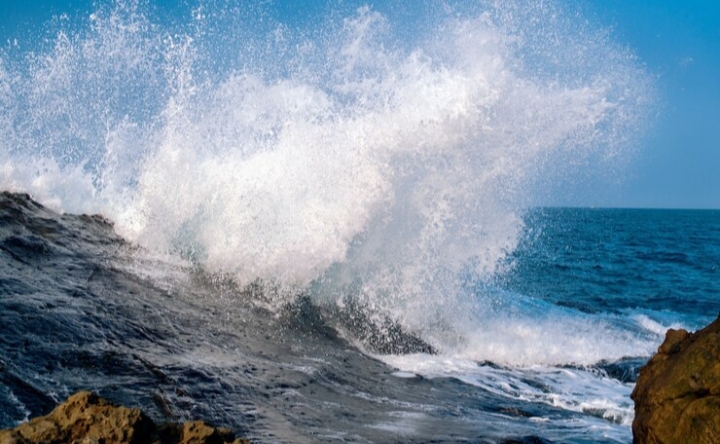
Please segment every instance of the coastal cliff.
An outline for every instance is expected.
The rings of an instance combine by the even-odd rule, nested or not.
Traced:
[[[58,444],[79,442],[86,443],[125,444],[250,444],[246,439],[236,439],[231,430],[212,427],[201,421],[194,421],[181,424],[167,424],[157,425],[139,409],[117,406],[91,392],[81,391],[70,397],[46,416],[38,417],[24,423],[13,429],[0,431],[0,444]]]
[[[708,326],[694,333],[671,329],[667,332],[665,340],[659,348],[657,353],[640,372],[636,386],[631,396],[635,403],[635,417],[632,427],[635,444],[657,444],[684,443],[707,444],[720,442],[720,316],[715,321]]]

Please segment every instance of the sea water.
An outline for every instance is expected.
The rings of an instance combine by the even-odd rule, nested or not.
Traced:
[[[632,404],[628,397],[639,367],[655,351],[668,327],[696,328],[714,317],[717,217],[716,212],[564,209],[539,209],[558,189],[589,176],[622,176],[657,100],[651,76],[631,52],[563,3],[514,1],[428,4],[419,9],[327,3],[317,15],[294,20],[270,7],[201,4],[176,17],[159,17],[152,3],[118,1],[85,14],[73,10],[49,23],[42,36],[28,45],[9,43],[0,53],[0,187],[29,194],[49,208],[6,220],[3,325],[3,390],[6,426],[42,410],[84,384],[122,400],[139,399],[143,406],[164,415],[147,391],[155,390],[177,417],[198,414],[243,429],[259,441],[345,440],[350,441],[495,440],[532,436],[561,441],[629,441]],[[102,214],[114,223],[114,234],[83,235],[97,229],[53,212]],[[41,346],[53,334],[74,359],[58,366],[56,350]],[[51,276],[23,286],[16,281],[37,268]],[[59,236],[81,237],[76,244],[47,236],[46,219]]]

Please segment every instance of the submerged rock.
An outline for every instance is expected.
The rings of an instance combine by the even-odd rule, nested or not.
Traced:
[[[659,348],[657,353],[641,370],[631,397],[635,402],[635,417],[632,428],[635,443],[646,444],[694,443],[699,444],[720,442],[720,316],[706,328],[690,334],[684,330],[669,330],[663,343]]]
[[[139,409],[117,406],[92,393],[83,391],[70,397],[46,416],[35,418],[12,429],[0,431],[0,444],[25,444],[36,443],[51,444],[74,443],[135,444],[218,444],[226,443],[249,444],[247,440],[235,438],[234,434],[228,429],[218,429],[210,426],[201,421],[188,422],[184,424],[165,424],[158,426]]]

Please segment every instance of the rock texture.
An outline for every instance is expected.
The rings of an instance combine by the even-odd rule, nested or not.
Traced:
[[[184,424],[166,424],[158,426],[139,409],[117,406],[89,392],[78,392],[56,408],[47,416],[35,418],[12,429],[0,431],[0,444],[28,444],[32,443],[55,444],[73,443],[94,444],[214,444],[230,443],[239,444],[249,444],[248,440],[236,439],[231,430],[214,428],[200,421],[188,422]]]
[[[635,402],[635,417],[632,428],[635,443],[643,444],[648,443],[656,444],[685,443],[703,444],[720,443],[720,316],[714,322],[705,328],[694,333],[689,333],[684,330],[669,330],[663,343],[659,348],[657,353],[641,370],[634,390],[630,396]]]

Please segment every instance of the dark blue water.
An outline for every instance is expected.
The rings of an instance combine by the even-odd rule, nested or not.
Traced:
[[[707,324],[716,317],[720,307],[720,211],[703,210],[618,209],[551,208],[529,211],[526,238],[511,258],[512,270],[500,278],[504,286],[518,292],[589,313],[607,312],[614,313],[647,313],[656,318],[681,322],[692,328]]]

